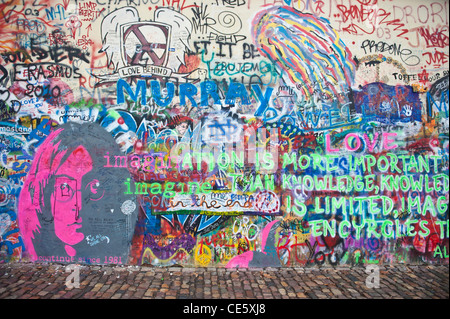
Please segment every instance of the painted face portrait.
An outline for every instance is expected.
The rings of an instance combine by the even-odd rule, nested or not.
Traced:
[[[185,123],[182,123],[176,126],[175,130],[176,130],[179,136],[183,136],[187,130],[189,126],[187,122],[183,122]]]
[[[65,251],[71,256],[75,255],[75,251],[69,246],[77,244],[83,240],[84,236],[82,232],[78,232],[78,228],[82,228],[82,218],[79,213],[82,209],[82,192],[81,187],[83,182],[83,178],[93,167],[92,159],[88,151],[82,145],[72,152],[65,162],[60,166],[56,172],[54,191],[51,196],[51,209],[54,217],[55,235],[64,242],[68,244]],[[95,182],[93,179],[88,185]]]
[[[175,131],[178,136],[182,136],[190,129],[192,129],[192,125],[193,123],[192,119],[186,116],[176,115],[168,124],[169,128],[170,128]]]
[[[53,261],[108,264],[111,260],[125,264],[138,212],[135,195],[124,195],[123,183],[130,175],[126,167],[104,166],[107,162],[106,157],[114,159],[123,155],[111,135],[99,125],[94,123],[84,124],[68,123],[57,127],[37,150],[33,163],[21,194],[18,210],[19,222],[27,251],[33,261]]]

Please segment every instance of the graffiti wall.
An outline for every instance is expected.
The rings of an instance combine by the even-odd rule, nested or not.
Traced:
[[[449,0],[1,0],[0,11],[0,261],[204,267],[294,267],[378,264],[449,264]]]

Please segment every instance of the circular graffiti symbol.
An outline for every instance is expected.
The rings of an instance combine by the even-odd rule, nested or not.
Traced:
[[[210,248],[206,246],[199,246],[201,247],[197,247],[195,254],[195,258],[198,263],[203,267],[204,267],[208,266],[211,261],[212,257],[212,254]]]
[[[132,201],[131,200],[127,200],[122,204],[121,209],[122,213],[126,215],[130,215],[136,208],[136,204]]]
[[[280,204],[278,197],[276,194],[270,191],[262,191],[256,196],[255,205],[258,211],[265,213],[273,214],[279,210]]]
[[[0,205],[2,206],[6,204],[7,202],[7,194],[8,196],[7,192],[3,186],[0,186]]]
[[[236,219],[233,225],[233,234],[235,235],[236,239],[240,240],[242,237],[251,241],[255,240],[259,232],[260,231],[258,226],[254,224],[250,223],[250,221],[248,217],[243,217],[243,219]]]

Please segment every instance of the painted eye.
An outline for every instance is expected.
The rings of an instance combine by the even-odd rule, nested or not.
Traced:
[[[72,190],[69,184],[68,183],[64,183],[60,185],[61,192],[61,196],[63,197],[70,196],[70,195],[72,191]]]
[[[101,199],[104,195],[104,190],[101,186],[100,182],[96,179],[95,179],[86,185],[86,189],[89,189],[89,196],[91,200],[96,201]]]
[[[77,188],[76,187],[76,181],[66,178],[57,178],[56,181],[55,185],[55,189],[56,199],[61,202],[64,202],[72,199],[74,195]]]

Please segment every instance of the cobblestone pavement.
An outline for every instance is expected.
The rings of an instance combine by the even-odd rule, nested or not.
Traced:
[[[138,266],[98,266],[72,265],[73,269],[68,269],[67,265],[53,264],[10,263],[0,265],[0,299],[223,299],[399,299],[449,299],[449,265],[421,265],[379,266],[379,287],[372,278],[368,281],[368,276],[377,273],[362,267],[309,268],[268,268],[231,270],[222,268],[162,268]],[[79,272],[79,286],[75,279]]]

